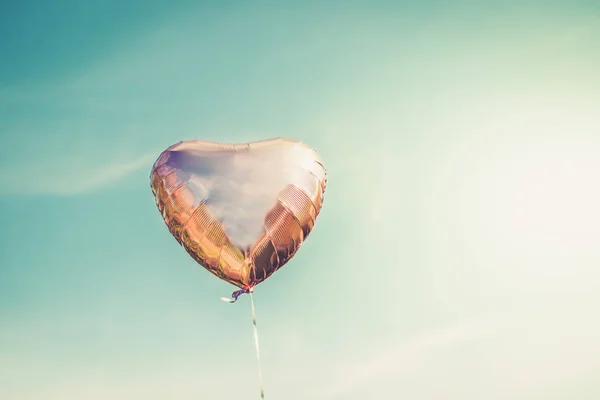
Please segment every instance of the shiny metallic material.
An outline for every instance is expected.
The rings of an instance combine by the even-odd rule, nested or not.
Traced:
[[[250,288],[266,279],[291,259],[312,230],[322,205],[326,182],[326,171],[322,161],[316,152],[301,142],[289,139],[277,138],[262,141],[240,144],[228,144],[203,141],[180,142],[171,146],[161,154],[153,166],[150,178],[157,205],[172,235],[199,264],[218,277],[243,289]]]

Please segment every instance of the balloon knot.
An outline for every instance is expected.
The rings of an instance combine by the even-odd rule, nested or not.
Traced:
[[[254,289],[255,283],[251,283],[253,284],[248,285],[241,289],[237,290],[232,293],[232,299],[222,297],[221,300],[231,303],[233,303],[237,301],[238,297],[242,295],[243,294],[248,294],[253,293]]]

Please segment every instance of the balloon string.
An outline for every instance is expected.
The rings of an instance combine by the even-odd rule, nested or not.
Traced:
[[[250,292],[252,310],[252,314],[254,334],[255,345],[258,364],[258,369],[259,381],[261,393],[261,399],[264,399],[264,390],[262,374],[260,358],[259,353],[259,344],[257,327],[256,320],[256,316],[253,297],[253,292]]]

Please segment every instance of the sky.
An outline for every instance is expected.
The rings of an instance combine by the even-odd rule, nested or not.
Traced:
[[[596,1],[302,1],[6,1],[0,5],[0,398],[8,400],[51,399],[259,399],[258,379],[248,295],[232,305],[218,301],[236,289],[199,267],[171,237],[155,205],[149,183],[150,167],[163,149],[180,140],[198,139],[239,143],[281,136],[301,140],[318,151],[327,168],[328,182],[323,209],[308,240],[288,264],[256,289],[255,296],[266,399],[373,399],[550,399],[600,399],[600,250],[600,4]]]

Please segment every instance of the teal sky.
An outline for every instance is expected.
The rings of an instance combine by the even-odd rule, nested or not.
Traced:
[[[169,145],[185,139],[244,142],[279,136],[301,139],[319,152],[329,172],[324,207],[310,238],[289,264],[256,289],[256,298],[266,399],[326,399],[588,400],[600,398],[600,185],[600,4],[596,1],[305,1],[301,2],[233,1],[62,1],[3,1],[0,10],[0,398],[9,400],[200,399],[259,399],[249,297],[231,306],[218,300],[235,289],[199,267],[171,237],[156,208],[148,179],[153,160]]]

